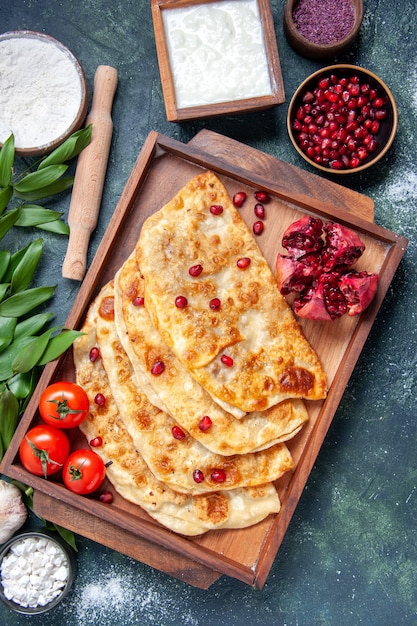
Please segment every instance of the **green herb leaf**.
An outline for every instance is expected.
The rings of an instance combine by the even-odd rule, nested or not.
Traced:
[[[32,371],[27,373],[27,375],[31,379],[27,378],[30,382],[30,388],[28,394],[25,399],[22,399],[20,403],[20,414],[22,415],[26,409],[28,405],[32,395],[39,381],[40,372],[40,368],[35,367]]]
[[[60,219],[63,213],[49,209],[33,204],[27,204],[21,206],[21,214],[15,225],[21,227],[31,227],[54,221]]]
[[[44,198],[61,193],[72,186],[74,181],[74,177],[68,177],[57,180],[51,184],[36,190],[24,192],[19,192],[14,189],[16,196],[21,199],[32,202]]]
[[[19,207],[15,209],[0,217],[0,241],[12,227],[19,218],[21,209]]]
[[[11,256],[11,255],[10,251],[6,250],[1,250],[0,253],[0,280],[2,280],[8,268]]]
[[[53,317],[53,313],[47,312],[49,313],[41,313],[30,317],[18,323],[17,324],[14,333],[14,339],[24,336],[32,336],[37,334],[46,324]]]
[[[62,177],[65,172],[67,171],[68,167],[67,165],[52,165],[47,167],[46,167],[40,171],[37,171],[27,174],[21,181],[14,185],[15,192],[19,194],[24,194],[34,192],[49,186]]]
[[[41,335],[30,337],[25,350],[18,353],[11,363],[13,373],[26,373],[36,366],[44,353],[49,341],[51,335],[54,329],[50,329]]]
[[[26,250],[28,246],[25,246],[10,256],[8,267],[3,279],[11,284],[12,280],[13,273],[18,265],[25,255]]]
[[[0,353],[4,349],[9,345],[10,345],[13,339],[16,326],[16,318],[0,316]]]
[[[9,389],[14,395],[18,400],[25,400],[32,392],[34,388],[33,385],[33,373],[31,371],[23,373],[18,373],[6,382]]]
[[[92,129],[92,123],[89,126],[74,133],[60,146],[41,161],[38,167],[39,170],[51,165],[54,165],[64,163],[72,159],[80,153],[91,141]]]
[[[0,304],[0,315],[8,317],[19,317],[24,315],[52,297],[56,287],[40,287],[36,288],[28,289],[23,292],[11,296],[2,302]]]
[[[25,290],[31,282],[35,271],[38,265],[43,249],[43,240],[39,238],[27,246],[25,253],[13,273],[11,284],[11,293],[13,294]]]
[[[25,350],[33,338],[25,336],[13,341],[9,346],[0,353],[0,381],[6,381],[12,377],[15,373],[12,368],[12,363],[19,353]]]
[[[4,210],[7,206],[13,194],[13,188],[12,186],[8,186],[3,189],[0,190],[0,215],[2,214]]]
[[[15,155],[14,136],[12,133],[6,140],[3,145],[0,151],[0,188],[4,188],[9,186],[11,182],[12,174],[12,169]]]
[[[69,545],[78,553],[78,549],[75,540],[75,536],[73,532],[69,530],[68,530],[61,526],[54,523],[53,527],[64,540]]]
[[[41,359],[37,364],[41,366],[47,363],[56,359],[70,347],[76,338],[85,334],[79,331],[71,330],[66,330],[61,333],[51,338],[47,347]]]
[[[8,447],[15,431],[19,415],[19,403],[13,393],[7,389],[6,389],[0,393],[0,432],[4,450]]]
[[[42,223],[37,225],[37,228],[41,229],[45,231],[52,232],[56,234],[69,235],[70,230],[68,224],[60,220],[54,220],[54,221]]]
[[[1,283],[0,286],[0,302],[2,301],[10,286],[10,283]]]

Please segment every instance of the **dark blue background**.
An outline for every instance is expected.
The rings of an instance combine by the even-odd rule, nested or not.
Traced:
[[[351,379],[263,591],[256,591],[237,581],[222,576],[208,591],[197,590],[136,561],[79,537],[78,574],[71,594],[59,608],[43,616],[27,618],[13,614],[0,605],[0,622],[5,626],[20,624],[82,626],[139,625],[234,626],[310,626],[314,625],[373,626],[417,624],[417,560],[416,537],[417,505],[416,420],[416,262],[417,159],[416,154],[417,67],[416,58],[417,25],[414,0],[365,0],[365,13],[360,35],[352,50],[336,60],[362,65],[378,74],[390,86],[399,107],[399,128],[395,144],[383,161],[366,174],[336,180],[370,196],[375,202],[375,222],[409,238],[410,244]],[[286,43],[282,26],[284,0],[271,1],[287,99],[284,104],[266,112],[177,125],[166,121],[149,2],[96,0],[14,0],[13,4],[0,0],[0,31],[27,29],[49,33],[69,47],[82,64],[91,88],[96,67],[104,63],[118,68],[119,84],[113,108],[114,132],[100,219],[89,248],[91,260],[148,132],[152,129],[187,143],[202,127],[216,131],[307,169],[290,144],[286,130],[286,116],[289,99],[302,79],[326,63],[304,60]],[[66,249],[66,239],[46,234],[39,284],[59,284],[52,306],[57,324],[64,322],[79,287],[61,278],[61,267]],[[18,231],[1,243],[17,249],[32,235]],[[60,209],[69,207],[68,195],[59,202]]]

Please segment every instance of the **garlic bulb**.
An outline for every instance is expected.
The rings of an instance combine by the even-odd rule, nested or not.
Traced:
[[[0,480],[0,544],[4,543],[13,536],[14,532],[23,525],[27,518],[27,510],[21,496],[21,493],[16,486],[1,479]]]

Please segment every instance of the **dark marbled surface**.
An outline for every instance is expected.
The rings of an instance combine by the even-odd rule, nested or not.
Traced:
[[[20,617],[0,606],[0,622],[6,626],[22,624],[84,626],[141,624],[207,626],[252,624],[266,626],[357,625],[376,626],[417,624],[417,547],[416,378],[416,262],[417,159],[416,154],[417,67],[416,56],[417,25],[414,0],[364,0],[365,10],[360,36],[352,49],[336,61],[361,64],[381,76],[391,89],[399,107],[399,130],[393,147],[381,163],[366,174],[343,178],[343,183],[375,199],[375,222],[409,238],[409,246],[354,372],[263,590],[258,592],[237,581],[222,576],[208,591],[194,589],[127,557],[79,537],[78,573],[71,596],[57,609],[40,617]],[[283,0],[271,1],[287,98],[286,103],[267,112],[180,124],[166,122],[149,2],[94,0],[75,1],[14,0],[13,4],[0,2],[0,31],[26,29],[42,31],[58,38],[74,52],[84,68],[91,88],[96,65],[107,64],[118,68],[119,84],[113,108],[114,131],[100,218],[89,247],[91,260],[148,132],[152,129],[187,143],[202,127],[214,130],[306,169],[287,138],[285,119],[289,100],[297,85],[311,72],[326,64],[304,59],[288,46],[282,30]],[[38,278],[40,284],[58,284],[52,306],[57,324],[64,322],[79,286],[61,278],[61,266],[66,250],[66,239],[44,234],[45,246]],[[20,231],[7,237],[1,245],[19,248],[34,234]],[[68,210],[69,195],[56,202],[60,209]]]

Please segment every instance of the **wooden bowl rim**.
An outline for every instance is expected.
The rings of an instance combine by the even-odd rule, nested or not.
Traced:
[[[286,34],[289,39],[291,44],[303,51],[306,55],[308,53],[315,54],[329,54],[338,52],[347,48],[356,37],[362,24],[364,11],[363,0],[351,0],[354,8],[354,23],[351,31],[343,38],[332,42],[328,44],[319,44],[315,43],[303,36],[296,27],[292,18],[292,14],[295,4],[300,0],[286,0],[286,4],[284,10],[284,25]]]
[[[19,30],[8,31],[0,34],[0,40],[27,38],[38,39],[53,44],[65,53],[75,68],[79,77],[81,85],[81,91],[80,104],[76,115],[67,130],[58,137],[46,144],[35,146],[28,148],[20,147],[15,147],[15,155],[28,157],[45,155],[51,152],[67,139],[71,134],[80,129],[85,119],[87,113],[89,93],[87,80],[83,69],[80,63],[73,53],[61,42],[51,35],[33,30],[27,30],[23,29]],[[0,149],[2,145],[0,141]]]
[[[398,127],[398,113],[396,104],[391,91],[384,81],[376,74],[372,71],[361,66],[350,64],[334,64],[322,68],[314,72],[304,79],[294,93],[290,101],[287,114],[287,130],[291,141],[295,149],[305,161],[315,168],[327,173],[339,175],[350,175],[358,173],[365,170],[376,164],[387,152],[393,143]],[[392,110],[392,126],[386,143],[374,157],[357,168],[337,170],[326,167],[316,163],[305,154],[298,145],[294,137],[291,125],[292,112],[296,101],[300,94],[311,81],[325,74],[331,73],[333,71],[339,71],[344,69],[360,73],[369,77],[377,83],[385,92],[390,102]]]

